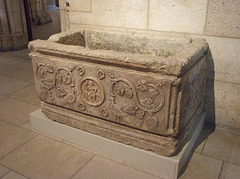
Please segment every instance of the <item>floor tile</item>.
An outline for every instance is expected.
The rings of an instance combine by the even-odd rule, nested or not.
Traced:
[[[37,97],[37,93],[34,85],[29,85],[31,86],[28,86],[9,95],[8,97],[14,98],[25,102],[27,103],[36,105],[40,107],[40,102],[41,102],[38,96]]]
[[[93,155],[93,154],[87,152],[67,145],[49,138],[42,136],[38,136],[31,140],[7,156],[0,160],[1,163],[17,172],[18,172],[30,178],[39,179],[48,178],[55,179],[65,179],[69,178],[75,174]]]
[[[17,70],[21,68],[19,67],[14,65],[2,64],[1,62],[0,67],[0,75],[6,74]]]
[[[39,107],[34,105],[28,104],[27,103],[16,100],[14,99],[8,98],[1,101],[0,102],[0,119],[13,124],[21,126],[22,125],[28,121],[29,121],[29,113],[30,113],[38,109],[39,109]]]
[[[14,65],[18,65],[18,64],[26,62],[27,59],[16,56],[15,57],[2,55],[1,54],[0,52],[0,64]]]
[[[6,174],[11,170],[1,165],[0,166],[0,177],[4,176]]]
[[[27,179],[27,178],[13,171],[10,172],[6,175],[3,177],[1,178],[4,179]]]
[[[232,151],[232,155],[230,161],[230,163],[235,164],[240,166],[240,135],[237,135],[237,139],[235,145],[231,147],[233,148]]]
[[[151,179],[157,179],[157,177],[151,175],[135,169],[128,167],[116,162],[103,158],[99,156],[96,156],[88,162],[72,179],[124,179]]]
[[[27,122],[21,126],[23,128],[28,130],[32,130],[32,128],[29,120],[28,122]]]
[[[231,164],[229,163],[224,162],[222,171],[221,172],[220,178],[218,179],[239,179],[240,177],[240,166]]]
[[[194,149],[195,151],[193,152],[200,153],[201,153],[203,149],[208,137],[213,130],[214,129],[210,126],[203,126],[203,128],[195,144]]]
[[[36,135],[35,133],[21,128],[10,124],[0,120],[0,158],[4,156],[18,147]]]
[[[8,95],[12,93],[29,85],[31,84],[29,82],[19,81],[21,80],[16,80],[9,78],[5,78],[9,80],[7,81],[0,81],[0,87],[1,85],[0,91],[0,95]]]
[[[18,70],[7,74],[8,77],[11,78],[27,82],[32,83],[34,82],[33,77],[33,73],[32,68],[22,68]]]
[[[0,75],[0,85],[1,87],[5,86],[10,83],[17,80],[10,78],[9,77]]]
[[[221,169],[222,163],[222,161],[208,157],[204,156],[200,154],[195,153],[192,157],[186,170],[179,178],[180,179],[218,179],[219,174]]]
[[[21,70],[23,68],[32,69],[32,63],[30,59],[25,62],[20,64],[18,64],[18,66]]]
[[[236,146],[235,150],[234,147],[236,145],[237,141],[237,134],[228,130],[217,128],[216,129],[210,136],[209,136],[202,153],[205,155],[218,159],[229,162],[231,161],[233,155],[236,151],[237,149],[238,151],[240,150],[239,146],[240,144],[238,144],[238,147]]]
[[[8,56],[11,57],[16,57],[24,59],[28,59],[29,55],[29,49],[27,48],[23,49],[17,51],[14,51],[14,54],[12,51],[6,52],[3,53],[3,54]]]

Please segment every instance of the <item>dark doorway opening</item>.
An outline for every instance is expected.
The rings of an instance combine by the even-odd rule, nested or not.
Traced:
[[[37,39],[47,40],[53,34],[61,32],[60,17],[60,11],[58,5],[59,4],[58,0],[24,0],[26,18],[28,31],[28,35],[29,41]]]

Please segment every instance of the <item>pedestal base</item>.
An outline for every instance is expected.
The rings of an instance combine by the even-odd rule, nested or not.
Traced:
[[[31,124],[32,128],[39,131],[78,145],[90,151],[117,161],[123,162],[125,164],[133,167],[164,178],[171,179],[176,179],[185,165],[195,143],[200,133],[204,123],[204,119],[205,115],[202,115],[198,125],[190,141],[184,146],[182,150],[178,155],[171,157],[167,157],[158,155],[150,151],[143,150],[127,145],[111,140],[86,132],[53,121],[47,118],[39,109],[30,114]]]

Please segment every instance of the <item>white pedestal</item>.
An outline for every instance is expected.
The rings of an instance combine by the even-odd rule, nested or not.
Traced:
[[[204,114],[201,118],[197,128],[192,137],[190,141],[186,144],[182,150],[177,156],[169,157],[161,156],[149,151],[142,150],[137,148],[104,138],[100,136],[96,135],[55,122],[47,118],[39,109],[30,114],[31,124],[32,128],[39,131],[78,145],[88,150],[111,159],[122,162],[130,166],[167,179],[177,179],[177,178],[185,164],[198,137],[202,129],[204,122]]]

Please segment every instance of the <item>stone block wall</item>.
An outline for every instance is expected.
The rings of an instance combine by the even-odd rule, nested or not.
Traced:
[[[217,126],[231,129],[236,131],[240,131],[240,49],[240,0],[147,0],[60,0],[60,9],[62,30],[71,29],[76,29],[83,26],[95,26],[103,28],[118,29],[129,29],[139,31],[157,31],[161,34],[169,34],[176,33],[182,36],[197,38],[202,38],[206,39],[210,46],[213,63],[211,65],[209,77],[209,81],[213,80],[214,86],[213,92],[209,88],[208,101],[206,107],[208,111],[208,122],[215,120]]]
[[[15,50],[27,47],[28,41],[27,29],[26,24],[25,14],[23,1],[21,0],[0,0],[0,51],[11,50]]]

